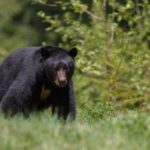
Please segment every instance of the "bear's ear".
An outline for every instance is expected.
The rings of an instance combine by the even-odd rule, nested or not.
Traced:
[[[49,51],[47,47],[42,47],[41,50],[41,54],[43,58],[45,58],[49,57]]]
[[[75,58],[77,55],[77,49],[76,48],[72,48],[69,52],[69,55],[73,58]]]

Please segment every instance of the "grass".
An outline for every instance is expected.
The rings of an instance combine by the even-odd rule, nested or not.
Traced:
[[[150,117],[149,113],[131,113],[124,115],[111,116],[106,110],[100,111],[95,116],[96,110],[88,114],[88,109],[84,110],[80,109],[76,122],[71,122],[67,121],[66,123],[60,121],[53,117],[46,111],[40,114],[33,114],[28,118],[24,118],[21,116],[17,116],[13,118],[7,118],[7,119],[0,115],[0,150],[135,150],[149,150],[150,146]],[[101,115],[104,113],[106,115]],[[105,108],[108,109],[108,107]]]

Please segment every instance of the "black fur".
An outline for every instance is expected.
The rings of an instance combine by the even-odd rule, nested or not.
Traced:
[[[30,111],[37,110],[41,110],[50,106],[51,106],[53,113],[57,113],[59,117],[66,119],[69,114],[72,119],[75,119],[76,113],[75,97],[74,95],[73,84],[71,78],[74,72],[74,59],[77,54],[77,50],[74,48],[68,52],[62,48],[54,47],[44,47],[46,48],[38,47],[28,47],[23,49],[19,49],[15,52],[8,56],[0,66],[0,107],[2,112],[7,115],[14,115],[19,112],[21,112],[25,115],[28,115]],[[67,67],[65,71],[67,75],[67,85],[64,87],[59,87],[54,83],[54,79],[56,75],[56,71],[55,70],[59,65]],[[47,98],[43,100],[40,95],[43,86],[48,90],[50,90],[50,93]]]

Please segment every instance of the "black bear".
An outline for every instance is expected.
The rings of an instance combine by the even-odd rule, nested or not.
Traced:
[[[0,109],[4,114],[12,116],[19,112],[24,113],[22,114],[27,115],[33,110],[42,110],[47,107],[51,106],[52,113],[56,113],[60,117],[66,119],[69,114],[72,119],[75,119],[76,113],[75,97],[74,92],[72,79],[71,78],[74,72],[75,65],[74,61],[77,54],[76,48],[73,48],[68,52],[64,49],[57,47],[46,46],[48,47],[30,47],[19,49],[7,57],[1,65],[0,68]]]

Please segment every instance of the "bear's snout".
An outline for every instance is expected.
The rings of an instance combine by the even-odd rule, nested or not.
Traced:
[[[57,76],[55,82],[55,84],[59,87],[65,87],[67,84],[67,78],[65,70],[61,69],[57,71]]]

